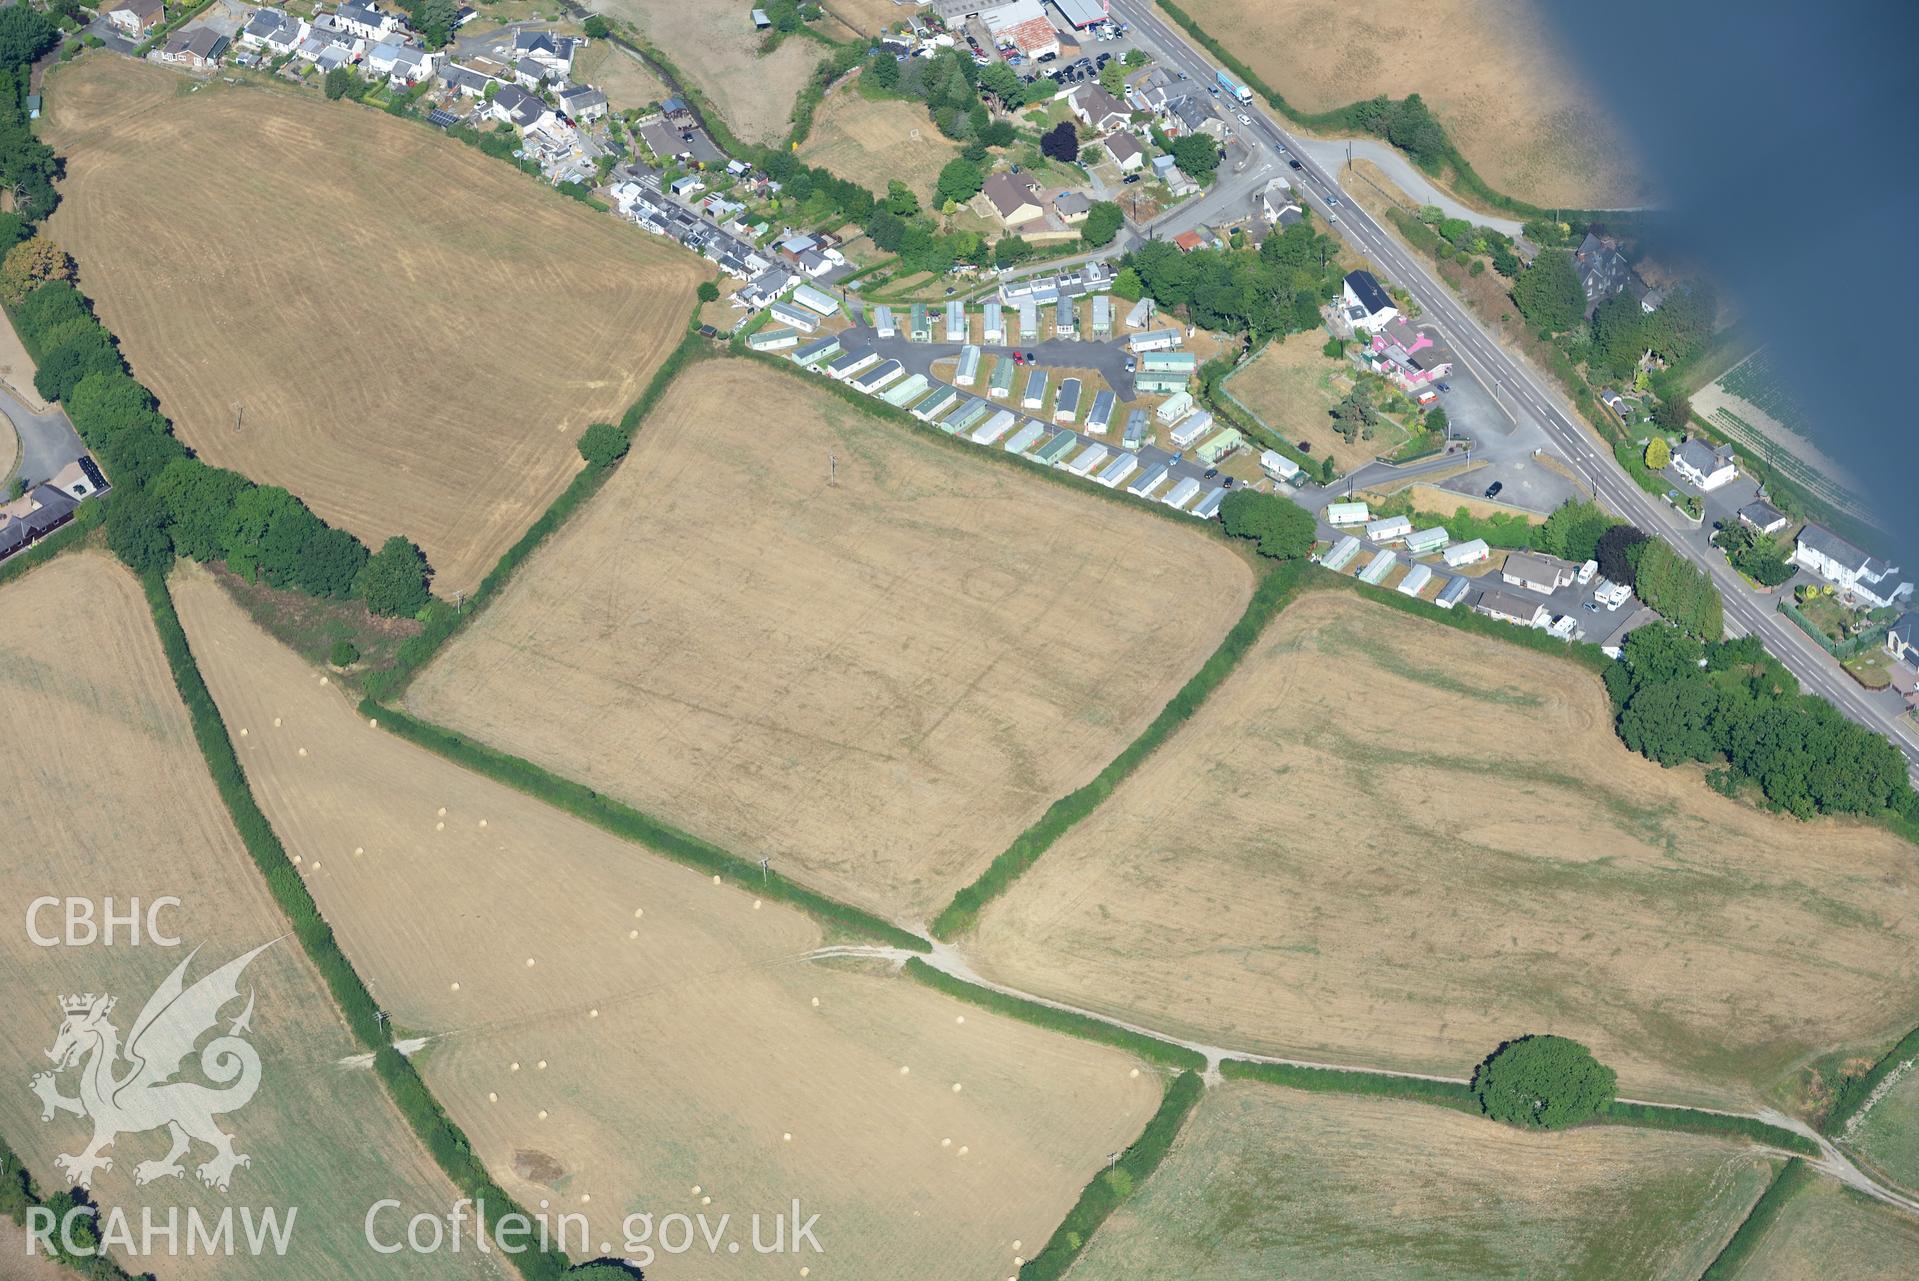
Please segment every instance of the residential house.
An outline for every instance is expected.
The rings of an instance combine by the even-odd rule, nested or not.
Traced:
[[[69,522],[82,499],[50,483],[44,483],[33,488],[20,498],[0,508],[0,559],[24,549]]]
[[[313,63],[317,70],[323,74],[328,73],[337,68],[350,68],[355,55],[350,48],[335,43],[325,43],[312,58]]]
[[[608,111],[608,103],[604,93],[591,85],[572,85],[560,90],[556,95],[562,112],[576,124],[583,125],[605,116]]]
[[[1601,402],[1619,418],[1623,421],[1628,420],[1631,408],[1630,403],[1614,389],[1608,388],[1602,390],[1599,398]]]
[[[1130,112],[1102,86],[1094,82],[1086,82],[1079,85],[1068,94],[1067,101],[1068,107],[1080,123],[1100,133],[1126,125],[1130,120]]]
[[[146,35],[165,20],[164,0],[110,0],[102,10],[102,14],[112,26],[128,35],[137,37]]]
[[[1172,239],[1172,243],[1183,253],[1189,253],[1204,249],[1218,248],[1220,244],[1219,238],[1211,229],[1201,226],[1176,235]]]
[[[1702,490],[1709,491],[1719,488],[1736,478],[1737,472],[1733,447],[1728,442],[1713,446],[1698,437],[1689,437],[1672,453],[1672,467],[1682,478]]]
[[[467,98],[480,98],[484,96],[488,85],[500,82],[473,68],[448,63],[439,71],[439,79],[449,90]]]
[[[430,77],[437,62],[437,56],[391,35],[369,48],[362,65],[371,76],[385,76],[394,87],[403,87],[418,83]]]
[[[1402,317],[1396,316],[1371,335],[1364,355],[1369,366],[1409,393],[1417,391],[1446,377],[1454,366],[1452,353],[1427,330],[1416,328]]]
[[[1260,217],[1269,225],[1281,224],[1289,210],[1295,217],[1290,221],[1296,221],[1301,207],[1294,198],[1291,185],[1285,178],[1275,177],[1267,182],[1255,197],[1255,206]],[[1292,225],[1289,220],[1282,225]]]
[[[541,128],[553,122],[555,118],[551,109],[539,98],[515,85],[508,84],[501,87],[487,109],[492,118],[511,124],[523,132]]]
[[[239,43],[246,48],[262,49],[274,55],[284,55],[293,52],[309,34],[310,24],[276,9],[262,8],[255,11],[239,35]]]
[[[1171,96],[1172,79],[1163,68],[1155,67],[1141,75],[1127,86],[1125,97],[1128,104],[1136,110],[1150,112],[1157,115],[1163,111]]]
[[[1190,96],[1183,96],[1168,101],[1158,117],[1162,130],[1170,137],[1190,136],[1204,132],[1208,123],[1217,119],[1210,107],[1200,99]]]
[[[1765,535],[1774,535],[1786,528],[1790,523],[1789,518],[1765,500],[1756,500],[1739,509],[1737,516],[1740,522]]]
[[[1886,645],[1888,653],[1911,668],[1919,669],[1919,612],[1907,611],[1888,630]]]
[[[390,33],[406,31],[406,22],[397,15],[385,12],[369,0],[348,0],[337,7],[334,16],[344,29],[370,42],[377,42]]]
[[[208,27],[199,27],[194,29],[177,31],[168,39],[158,55],[161,61],[200,70],[215,68],[231,44],[228,37]]]
[[[550,83],[558,84],[564,80],[565,73],[547,63],[528,57],[522,57],[514,64],[513,75],[515,82],[525,89],[536,91]]]
[[[563,77],[571,73],[576,50],[582,42],[579,38],[554,34],[550,31],[521,28],[515,32],[512,51],[516,61],[529,59],[544,64]],[[683,103],[679,103],[681,110],[685,109]]]
[[[1088,196],[1078,191],[1062,191],[1054,200],[1054,210],[1068,225],[1074,225],[1085,221],[1089,215],[1092,202]]]
[[[1116,130],[1100,139],[1100,143],[1106,150],[1122,173],[1133,173],[1143,168],[1145,163],[1145,152],[1136,138],[1125,130]]]
[[[1797,535],[1793,560],[1842,590],[1876,607],[1888,607],[1912,594],[1912,583],[1899,580],[1899,568],[1869,554],[1818,523],[1808,523]]]
[[[1535,628],[1546,627],[1551,615],[1544,604],[1489,590],[1482,593],[1472,607],[1482,614],[1517,625]]]
[[[999,172],[988,177],[983,186],[981,195],[998,218],[1008,229],[1041,219],[1045,213],[1040,201],[1039,184],[1030,175]]]
[[[1557,557],[1529,552],[1511,552],[1501,571],[1503,581],[1546,595],[1575,581],[1579,567]]]
[[[1588,302],[1588,313],[1599,304],[1625,291],[1635,278],[1629,264],[1613,238],[1600,236],[1589,231],[1574,255],[1577,274]]]
[[[1395,303],[1374,275],[1367,270],[1354,270],[1344,277],[1342,292],[1343,309],[1346,318],[1355,330],[1372,332],[1382,328],[1400,315]]]
[[[1058,35],[1040,0],[1011,0],[1007,3],[992,4],[987,0],[976,0],[980,11],[979,16],[996,43],[1009,43],[1025,55],[1036,60],[1058,56],[1060,52]]]

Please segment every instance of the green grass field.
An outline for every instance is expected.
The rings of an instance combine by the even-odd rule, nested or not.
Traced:
[[[1540,1137],[1509,1130],[1468,1115],[1419,1104],[1337,1096],[1312,1096],[1240,1081],[1211,1089],[1160,1169],[1092,1242],[1074,1281],[1126,1281],[1155,1274],[1190,1281],[1377,1281],[1382,1278],[1485,1280],[1492,1278],[1691,1281],[1713,1258],[1772,1176],[1768,1163],[1724,1141],[1607,1128]]]
[[[1860,1157],[1888,1180],[1910,1191],[1919,1192],[1919,1063],[1898,1075],[1889,1089],[1846,1131],[1845,1142]],[[1919,1262],[1915,1262],[1915,1273],[1919,1273]]]
[[[1734,1281],[1906,1281],[1919,1274],[1919,1221],[1822,1177],[1811,1182],[1787,1203],[1750,1258],[1734,1276]]]

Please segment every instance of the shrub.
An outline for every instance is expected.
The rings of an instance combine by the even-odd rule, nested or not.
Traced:
[[[1562,1129],[1592,1118],[1614,1099],[1617,1081],[1613,1070],[1599,1063],[1582,1043],[1554,1035],[1527,1035],[1500,1045],[1474,1072],[1471,1088],[1486,1116],[1523,1128]]]
[[[712,302],[717,300],[721,294],[718,284],[710,279],[699,282],[696,292],[698,299],[702,302]]]
[[[332,666],[341,669],[349,667],[360,659],[360,651],[352,641],[342,638],[334,642],[329,652],[329,661]]]
[[[1671,451],[1668,443],[1663,437],[1655,436],[1649,440],[1643,455],[1646,466],[1654,472],[1662,471],[1671,463]]]
[[[579,452],[589,465],[596,468],[603,468],[609,466],[625,455],[629,447],[628,437],[611,423],[596,423],[589,426],[580,438],[578,444]]]
[[[354,586],[372,613],[390,616],[410,616],[418,613],[429,600],[428,583],[431,573],[425,557],[418,547],[402,536],[395,535],[386,540],[379,552],[370,557]]]

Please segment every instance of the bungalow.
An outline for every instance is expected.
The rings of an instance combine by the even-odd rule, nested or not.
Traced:
[[[228,37],[208,27],[200,27],[190,31],[184,30],[176,32],[168,39],[158,56],[161,61],[202,70],[215,67],[230,45]]]
[[[574,125],[589,125],[606,114],[606,95],[589,84],[569,84],[557,94],[561,109]]]
[[[1372,332],[1382,328],[1400,315],[1396,305],[1372,272],[1356,269],[1346,275],[1343,282],[1342,295],[1344,314],[1354,329]]]
[[[1797,535],[1793,560],[1841,589],[1877,607],[1888,607],[1912,594],[1912,584],[1898,579],[1899,568],[1876,558],[1819,524],[1809,522]]]
[[[1201,250],[1218,248],[1220,244],[1219,238],[1210,228],[1197,227],[1178,234],[1173,237],[1173,244],[1183,253],[1190,253]]]
[[[350,67],[356,54],[353,49],[336,43],[324,42],[312,53],[311,60],[318,71],[328,73],[335,69]],[[311,37],[302,48],[303,55],[308,47],[316,43]]]
[[[1067,224],[1074,225],[1084,222],[1089,215],[1092,202],[1088,196],[1083,193],[1075,191],[1062,191],[1054,200],[1055,211]]]
[[[1527,552],[1512,552],[1508,557],[1501,571],[1504,582],[1544,594],[1548,594],[1575,581],[1578,567],[1557,557]]]
[[[1702,490],[1710,491],[1731,482],[1737,475],[1733,446],[1726,442],[1714,447],[1697,437],[1689,437],[1672,454],[1672,467],[1682,478]]]
[[[449,90],[463,97],[480,98],[484,96],[488,86],[500,82],[481,71],[449,62],[439,71],[439,79]]]
[[[69,522],[81,499],[49,483],[42,483],[0,511],[0,558],[11,555],[44,537]]]
[[[1077,87],[1067,96],[1067,105],[1074,116],[1085,126],[1097,132],[1103,132],[1129,123],[1130,114],[1126,107],[1096,82],[1086,82]]]
[[[1115,164],[1122,173],[1134,173],[1145,166],[1145,152],[1133,135],[1123,130],[1116,130],[1100,138],[1100,143],[1112,158]]]
[[[493,118],[512,125],[524,132],[540,128],[552,122],[555,116],[543,101],[517,86],[508,84],[501,87],[488,107],[488,112]]]
[[[770,305],[769,310],[773,319],[783,325],[788,326],[809,334],[816,330],[821,319],[809,310],[783,301],[775,301]]]
[[[1551,615],[1542,603],[1534,602],[1496,591],[1485,591],[1473,605],[1479,613],[1517,625],[1535,628],[1546,627]]]
[[[1044,210],[1040,202],[1039,185],[1030,175],[1001,172],[987,178],[982,189],[982,197],[1002,223],[1009,228],[1036,221],[1044,216]]]
[[[1765,535],[1776,534],[1790,524],[1789,518],[1766,501],[1757,499],[1738,510],[1737,517],[1740,522]]]
[[[118,30],[133,36],[143,36],[162,23],[165,17],[164,0],[109,0],[109,5],[101,12],[107,21]]]

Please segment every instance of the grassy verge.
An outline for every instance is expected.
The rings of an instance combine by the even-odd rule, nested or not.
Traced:
[[[429,609],[422,632],[401,645],[389,670],[368,675],[363,685],[374,698],[387,699],[397,696],[420,669],[505,587],[521,564],[576,513],[602,486],[621,460],[600,465],[588,464],[494,565],[474,592],[456,607],[439,601]],[[686,366],[710,351],[690,329],[616,426],[630,443],[638,428],[672,381]]]
[[[1167,1067],[1188,1071],[1202,1070],[1207,1062],[1201,1053],[1143,1033],[1134,1032],[1099,1018],[1059,1009],[1020,997],[1004,994],[954,977],[917,958],[908,959],[904,972],[927,986],[980,1007],[1051,1030],[1118,1048]]]
[[[1166,1091],[1161,1105],[1136,1141],[1108,1168],[1086,1185],[1081,1197],[1038,1255],[1028,1260],[1019,1271],[1019,1281],[1053,1281],[1066,1275],[1100,1225],[1157,1168],[1204,1091],[1203,1083],[1197,1074],[1188,1071],[1175,1078]]]
[[[1803,1135],[1752,1117],[1731,1116],[1679,1106],[1662,1106],[1614,1101],[1595,1121],[1599,1123],[1746,1140],[1805,1156],[1820,1156],[1819,1144]]]
[[[1814,1170],[1799,1159],[1791,1159],[1783,1168],[1753,1206],[1747,1216],[1718,1255],[1701,1275],[1700,1281],[1730,1281],[1738,1275],[1786,1204],[1815,1177]]]
[[[1919,1056],[1919,1028],[1915,1028],[1896,1044],[1862,1076],[1844,1081],[1821,1126],[1821,1132],[1830,1137],[1840,1134],[1848,1123],[1861,1109],[1881,1082],[1905,1060]]]
[[[1241,1079],[1317,1093],[1340,1093],[1423,1102],[1479,1114],[1480,1104],[1464,1082],[1437,1081],[1366,1071],[1337,1069],[1230,1059],[1221,1062],[1221,1075],[1229,1079]]]
[[[1306,566],[1290,562],[1264,574],[1243,614],[1207,660],[1136,739],[1088,783],[1054,802],[1048,810],[1002,852],[976,881],[960,890],[931,926],[934,937],[947,941],[971,928],[982,908],[1012,886],[1061,836],[1093,812],[1135,769],[1193,714],[1236,667],[1269,622],[1298,591]]]
[[[930,950],[926,940],[862,910],[833,900],[770,869],[763,873],[759,863],[745,859],[537,765],[368,699],[360,705],[362,713],[378,720],[380,727],[470,770],[504,784],[679,863],[753,887],[763,897],[792,904],[829,923],[892,946],[919,951]]]
[[[235,828],[292,931],[328,987],[356,1041],[375,1053],[375,1068],[407,1122],[456,1187],[485,1206],[490,1226],[503,1214],[523,1212],[491,1179],[463,1134],[434,1100],[412,1065],[386,1042],[376,1003],[341,949],[264,813],[258,807],[214,701],[203,680],[162,574],[149,572],[141,580],[177,690],[188,713],[198,747]],[[522,1275],[533,1281],[562,1277],[568,1270],[567,1259],[556,1252],[528,1252],[514,1260]]]

